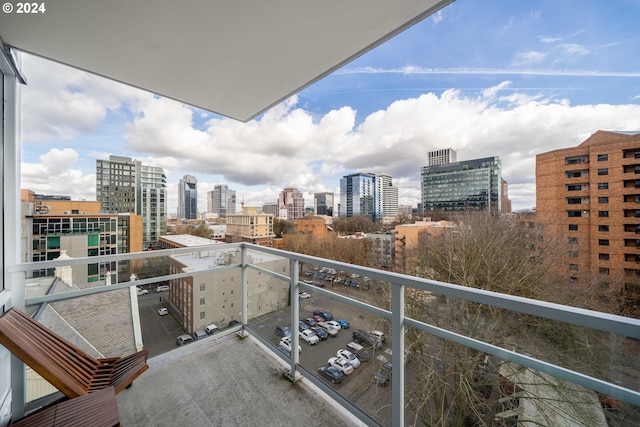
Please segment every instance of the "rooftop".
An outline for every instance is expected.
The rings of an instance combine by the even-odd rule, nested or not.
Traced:
[[[182,347],[149,360],[150,369],[136,380],[133,387],[120,393],[117,397],[121,423],[129,427],[159,425],[185,426],[230,425],[299,425],[354,426],[363,424],[329,398],[312,384],[304,379],[292,383],[282,375],[288,371],[287,365],[258,341],[250,336],[245,339],[238,339],[234,334],[215,340],[198,342]]]

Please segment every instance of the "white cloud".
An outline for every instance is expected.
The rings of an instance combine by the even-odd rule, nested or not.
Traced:
[[[547,53],[538,51],[532,51],[522,52],[517,52],[512,62],[512,66],[517,66],[530,65],[539,63],[543,61],[547,58]]]
[[[54,140],[69,140],[94,132],[105,119],[108,113],[119,108],[125,100],[149,95],[136,89],[65,66],[28,55],[23,55],[22,67],[27,77],[28,84],[22,88],[22,136],[24,141],[32,143],[44,143]]]
[[[21,188],[30,189],[40,194],[70,195],[74,199],[95,200],[95,174],[83,174],[81,170],[73,168],[79,157],[75,150],[68,148],[63,150],[53,149],[40,156],[39,163],[21,163]]]
[[[439,95],[431,93],[397,101],[365,118],[362,123],[356,125],[356,110],[346,106],[317,117],[298,107],[298,97],[293,97],[264,114],[261,118],[245,124],[229,119],[216,117],[201,125],[202,112],[174,101],[153,96],[76,72],[59,73],[64,82],[50,83],[37,79],[24,107],[26,144],[46,140],[47,130],[67,139],[69,148],[51,149],[35,163],[23,163],[23,187],[42,193],[66,194],[86,198],[95,197],[94,176],[95,158],[108,158],[106,153],[134,157],[148,164],[164,167],[168,177],[170,212],[174,212],[177,202],[176,183],[186,172],[196,176],[200,183],[200,210],[206,209],[204,196],[213,184],[226,183],[238,191],[238,203],[243,196],[250,206],[275,199],[282,188],[289,185],[297,187],[309,197],[315,192],[337,189],[341,175],[358,171],[391,174],[400,190],[400,202],[415,205],[420,197],[420,168],[425,165],[428,151],[448,147],[456,149],[460,160],[498,155],[502,158],[504,176],[510,184],[515,209],[530,208],[535,204],[535,154],[576,145],[597,130],[640,130],[640,105],[572,105],[567,101],[513,91],[503,97],[498,94],[510,85],[507,81],[483,91],[477,96],[465,96],[458,90],[448,90]],[[106,143],[81,158],[77,147],[83,144],[84,135],[109,122],[110,114],[131,118],[125,128],[126,148]],[[46,95],[45,108],[36,103],[35,94]],[[79,100],[69,108],[62,100]]]

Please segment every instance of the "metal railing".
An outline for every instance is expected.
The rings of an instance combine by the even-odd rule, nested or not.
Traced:
[[[391,344],[393,379],[391,386],[391,423],[395,426],[404,425],[405,407],[405,329],[409,327],[446,340],[471,348],[488,355],[548,374],[561,380],[570,382],[640,407],[640,391],[601,379],[512,350],[409,317],[405,313],[405,293],[409,289],[422,291],[546,319],[640,340],[640,320],[471,288],[389,272],[245,243],[237,243],[163,250],[149,252],[26,263],[9,266],[11,305],[21,308],[31,305],[53,302],[169,280],[196,276],[209,273],[211,269],[184,272],[49,295],[27,297],[24,290],[28,271],[99,262],[104,263],[186,254],[201,251],[241,250],[241,262],[223,268],[241,268],[242,296],[242,327],[260,334],[248,325],[247,300],[247,271],[252,269],[290,283],[290,306],[291,324],[296,326],[300,317],[298,299],[299,290],[308,290],[388,320],[393,331]],[[298,281],[301,262],[326,267],[367,277],[390,285],[390,310],[325,289]],[[249,252],[265,253],[289,260],[289,276],[247,262]],[[362,411],[355,409],[320,380],[311,380],[366,424],[376,422]],[[300,366],[298,353],[294,350],[288,360],[290,366],[289,377],[294,380],[300,371],[310,373]],[[12,370],[14,391],[22,392],[23,373]],[[13,395],[14,408],[24,407],[24,398],[19,392]],[[298,334],[293,333],[291,349],[299,346]]]

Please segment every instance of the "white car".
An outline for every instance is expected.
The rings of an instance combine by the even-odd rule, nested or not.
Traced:
[[[333,320],[325,322],[327,323],[327,324],[332,326],[338,331],[342,330],[341,329],[341,326],[337,321]]]
[[[337,351],[337,357],[345,359],[349,361],[354,368],[358,368],[361,364],[360,360],[352,353],[350,351],[343,349],[341,349]]]
[[[138,296],[148,294],[148,290],[140,288],[141,287],[136,287],[137,293]]]
[[[158,314],[161,316],[168,315],[168,309],[165,307],[161,307],[159,308],[158,309]]]
[[[377,330],[373,330],[368,332],[380,341],[380,342],[384,343],[385,341],[385,337],[383,332]]]
[[[288,351],[291,352],[291,337],[289,336],[282,338],[279,344],[280,345]],[[302,347],[298,346],[298,351],[301,352],[301,348]]]
[[[312,345],[317,344],[320,340],[318,336],[311,330],[310,329],[306,329],[300,332],[300,337],[304,340],[309,344]]]
[[[310,294],[306,292],[301,292],[300,291],[299,296],[302,299],[306,299],[310,298]]]
[[[351,364],[348,360],[338,357],[333,357],[328,360],[328,364],[336,368],[346,375],[350,375],[354,370],[353,366]]]
[[[334,327],[326,322],[319,322],[318,325],[319,326],[325,330],[330,336],[334,337],[338,335],[338,330]]]
[[[158,292],[162,292],[170,290],[168,285],[161,285],[157,287],[155,291]]]

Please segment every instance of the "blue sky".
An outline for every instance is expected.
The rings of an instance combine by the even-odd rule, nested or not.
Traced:
[[[252,121],[244,124],[44,60],[25,56],[22,65],[30,84],[22,89],[23,148],[22,187],[49,194],[68,194],[75,198],[95,199],[95,160],[112,154],[132,157],[165,168],[169,183],[169,212],[176,212],[178,180],[187,173],[198,178],[199,210],[206,210],[205,195],[215,184],[226,183],[250,206],[275,200],[284,186],[295,186],[304,192],[308,206],[315,191],[339,191],[339,178],[352,172],[390,173],[399,189],[400,203],[415,206],[420,200],[420,167],[425,165],[428,150],[453,147],[461,160],[500,155],[514,210],[529,209],[535,206],[535,154],[576,145],[598,130],[640,130],[640,41],[636,20],[640,13],[640,1],[620,0],[614,2],[565,0],[561,1],[459,0]]]

